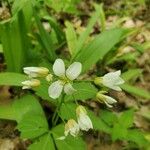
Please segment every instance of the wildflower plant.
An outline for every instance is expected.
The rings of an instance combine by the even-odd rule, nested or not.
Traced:
[[[0,24],[1,41],[6,61],[8,72],[0,73],[0,85],[7,85],[21,87],[21,88],[14,88],[16,95],[14,95],[15,100],[7,107],[0,107],[0,119],[16,120],[18,130],[22,139],[29,139],[31,143],[27,150],[77,150],[75,149],[87,150],[83,137],[84,133],[89,134],[93,131],[100,131],[110,135],[113,141],[118,140],[123,140],[135,142],[141,147],[146,145],[145,137],[139,131],[134,129],[133,122],[133,110],[128,110],[118,115],[112,112],[113,108],[118,105],[117,100],[109,94],[109,91],[121,92],[123,89],[130,93],[135,93],[145,98],[150,98],[149,93],[143,94],[133,91],[134,88],[129,84],[124,83],[132,76],[139,74],[139,70],[128,70],[126,74],[132,74],[127,77],[121,74],[121,70],[112,69],[116,71],[106,72],[105,66],[117,58],[117,53],[123,39],[125,44],[127,36],[133,34],[133,30],[128,30],[120,27],[107,29],[105,22],[105,15],[103,11],[102,5],[94,5],[95,9],[86,27],[80,32],[76,33],[80,29],[75,29],[73,24],[69,21],[65,21],[65,29],[62,29],[58,23],[46,13],[46,10],[38,11],[39,7],[44,4],[45,6],[41,9],[50,7],[54,8],[57,4],[46,1],[24,1],[14,0],[13,9],[11,12],[12,18],[9,20]],[[100,27],[100,33],[91,32],[96,22]],[[46,30],[43,25],[41,20],[47,23],[50,22],[50,29]],[[62,55],[61,51],[64,47],[67,48],[67,55]],[[96,111],[93,103],[100,107],[100,113]],[[64,8],[63,12],[68,12],[72,7],[66,7],[70,9]],[[58,13],[62,8],[66,2],[65,0]],[[109,59],[109,55],[112,57],[110,61],[106,61]],[[27,13],[30,9],[31,14]],[[67,0],[70,4],[72,1]],[[41,16],[46,14],[46,17]],[[119,69],[125,69],[121,67]],[[137,136],[139,138],[133,138]]]
[[[73,62],[66,70],[64,61],[59,58],[55,60],[55,61],[52,68],[54,73],[50,73],[48,69],[43,67],[26,67],[25,66],[24,71],[28,76],[30,80],[24,81],[22,82],[23,86],[23,89],[27,89],[37,87],[35,86],[40,86],[40,81],[34,78],[40,77],[44,77],[47,81],[48,76],[50,76],[51,80],[50,84],[47,90],[48,96],[54,100],[52,101],[58,101],[60,96],[61,98],[59,105],[58,105],[54,114],[52,120],[53,125],[56,125],[58,121],[60,110],[63,104],[65,104],[65,95],[69,95],[74,96],[77,91],[78,92],[81,92],[77,90],[79,89],[74,88],[74,82],[84,82],[84,79],[78,79],[78,77],[82,71],[82,64],[79,62]],[[69,134],[74,137],[80,136],[79,135],[79,133],[83,131],[88,131],[93,129],[93,125],[92,121],[87,112],[84,106],[78,104],[77,99],[73,98],[76,104],[76,109],[74,113],[76,114],[76,119],[72,118],[68,118],[70,119],[65,123],[64,128],[64,137],[63,135],[57,138],[59,140],[65,140],[66,138]],[[119,71],[108,73],[101,77],[92,78],[85,81],[91,82],[96,85],[103,86],[105,86],[111,89],[113,89],[117,91],[121,91],[120,85],[124,83],[124,80],[120,77],[121,73],[120,69]],[[95,94],[95,98],[97,102],[100,102],[106,104],[109,108],[113,107],[113,104],[118,102],[115,99],[105,94],[108,91],[100,91]],[[68,111],[70,110],[65,110]]]

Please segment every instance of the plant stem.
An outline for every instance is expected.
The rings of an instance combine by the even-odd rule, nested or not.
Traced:
[[[63,101],[64,103],[64,98],[65,94],[63,94],[60,102],[56,109],[56,112],[55,110],[54,114],[52,118],[52,122],[53,126],[55,126],[59,118],[59,115],[58,114],[62,105]]]

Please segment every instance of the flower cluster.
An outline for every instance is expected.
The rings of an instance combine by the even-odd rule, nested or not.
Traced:
[[[113,72],[108,73],[106,74],[102,77],[97,77],[94,79],[94,83],[97,85],[102,85],[114,90],[118,91],[122,91],[122,88],[121,90],[120,85],[124,83],[124,80],[120,77],[121,73],[120,69],[119,71]],[[104,94],[108,92],[105,91],[100,91],[96,94],[96,98],[99,102],[104,103],[109,107],[111,108],[113,106],[111,105],[117,102],[114,98],[113,98],[109,96],[108,96]]]
[[[73,81],[74,80],[78,77],[81,72],[82,68],[82,64],[80,62],[76,62],[72,63],[65,71],[65,65],[62,59],[56,59],[53,66],[53,70],[54,74],[57,78],[57,80],[55,81],[49,86],[48,91],[49,96],[54,99],[58,98],[61,94],[64,89],[64,93],[65,93],[68,95],[72,94],[76,91],[73,87],[72,85]],[[22,82],[23,86],[23,89],[28,89],[36,87],[40,85],[40,80],[36,79],[33,78],[44,77],[45,77],[48,82],[52,81],[53,75],[48,72],[50,71],[46,68],[42,67],[25,67],[24,69],[24,73],[25,73],[29,76],[29,80],[24,81]]]
[[[48,82],[52,81],[54,76],[56,77],[54,81],[50,85],[48,89],[48,93],[51,98],[55,99],[59,97],[61,94],[63,90],[65,94],[70,95],[72,94],[77,90],[73,88],[73,81],[80,75],[82,68],[82,64],[79,62],[75,62],[70,65],[67,69],[65,69],[65,65],[63,60],[61,59],[56,59],[53,65],[53,69],[54,75],[50,74],[48,69],[43,67],[25,67],[24,69],[24,73],[25,73],[29,76],[29,80],[24,81],[22,82],[23,86],[22,88],[24,89],[28,89],[36,87],[40,85],[40,80],[34,78],[45,77]],[[121,73],[120,69],[119,71],[107,73],[102,77],[97,77],[94,79],[94,83],[97,85],[102,85],[114,90],[119,91],[121,91],[120,85],[124,83],[124,80],[120,77]],[[111,97],[104,94],[108,93],[105,91],[100,91],[96,94],[96,98],[99,102],[104,103],[109,107],[112,107],[112,104],[116,103],[117,101]]]
[[[29,78],[30,79],[22,82],[23,86],[22,89],[28,89],[36,87],[40,85],[40,80],[34,78],[43,77],[47,77],[49,72],[50,71],[46,68],[42,67],[27,67],[23,68],[25,74],[27,74]]]
[[[64,62],[62,59],[56,59],[53,65],[53,74],[50,74],[49,69],[42,67],[25,67],[24,69],[24,73],[28,74],[29,80],[24,81],[22,82],[23,86],[22,88],[24,89],[28,89],[36,87],[40,85],[40,80],[36,79],[42,77],[44,77],[48,82],[52,81],[48,89],[48,93],[51,98],[56,99],[60,96],[62,92],[63,92],[68,95],[69,95],[73,94],[76,90],[73,86],[73,81],[77,79],[77,78],[80,74],[82,69],[82,64],[79,62],[75,62],[70,65],[66,70]],[[83,106],[79,105],[76,109],[77,122],[73,119],[68,120],[65,126],[64,136],[63,136],[58,139],[62,140],[65,139],[68,135],[69,134],[75,137],[79,134],[80,131],[88,131],[89,129],[93,129],[93,125],[91,120],[87,114],[86,110]],[[106,87],[117,91],[121,91],[120,85],[124,83],[124,80],[120,77],[121,73],[120,69],[119,71],[108,73],[101,77],[97,77],[92,81],[97,85],[101,85]],[[107,95],[106,96],[107,91],[98,91],[96,95],[96,100],[102,103],[105,103],[107,106],[111,108],[113,104],[117,102],[115,99]]]
[[[76,109],[77,122],[73,119],[68,120],[68,121],[65,125],[65,127],[64,136],[63,136],[59,138],[58,139],[62,140],[66,138],[67,135],[68,137],[68,134],[73,135],[71,136],[75,137],[79,134],[80,130],[84,131],[88,131],[89,129],[93,129],[93,125],[91,120],[87,114],[87,112],[85,108],[81,105],[79,105]]]

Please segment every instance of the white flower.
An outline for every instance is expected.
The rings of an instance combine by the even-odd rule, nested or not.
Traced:
[[[41,67],[25,67],[23,68],[24,72],[25,73],[31,78],[40,77],[44,77],[48,75],[49,71],[47,68]]]
[[[76,113],[77,115],[78,124],[81,130],[88,131],[89,129],[93,129],[92,121],[91,120],[87,114],[87,113],[84,107],[80,105],[80,107],[79,105],[76,109]]]
[[[121,73],[120,69],[119,71],[113,72],[108,73],[103,76],[104,77],[99,77],[95,78],[94,82],[96,83],[94,84],[102,84],[107,87],[117,91],[121,91],[122,89],[118,86],[124,83],[124,80],[120,77]]]
[[[60,95],[63,89],[64,89],[64,92],[69,95],[70,94],[71,94],[76,91],[73,87],[72,88],[71,82],[77,78],[81,72],[82,66],[80,62],[75,62],[70,65],[66,71],[65,69],[65,65],[62,59],[56,59],[55,63],[54,61],[53,70],[55,75],[59,77],[59,80],[52,83],[49,88],[48,91],[50,97],[54,99],[58,98]]]
[[[113,98],[109,96],[102,94],[101,90],[100,92],[97,93],[96,97],[99,102],[104,103],[110,108],[113,106],[111,105],[117,102],[114,98]]]
[[[28,89],[39,86],[40,85],[40,81],[36,79],[29,79],[31,80],[27,80],[22,82],[23,86],[22,89]]]
[[[65,137],[66,135],[67,137],[70,132],[70,135],[74,136],[75,138],[78,134],[80,130],[79,127],[79,126],[75,120],[73,119],[72,119],[68,120],[68,121],[65,125],[65,129],[64,133]]]

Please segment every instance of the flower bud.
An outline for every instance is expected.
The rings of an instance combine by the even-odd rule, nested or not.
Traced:
[[[119,91],[123,90],[118,86],[124,83],[124,80],[120,77],[121,73],[120,69],[119,71],[113,72],[108,73],[103,76],[104,77],[99,77],[95,78],[94,83],[97,85],[101,85],[102,84],[107,87],[114,90]]]
[[[94,83],[97,85],[101,85],[102,83],[102,79],[103,81],[102,77],[97,77],[94,79]]]
[[[91,120],[87,114],[86,109],[82,106],[81,105],[77,107],[76,112],[78,118],[77,118],[79,126],[81,130],[88,131],[89,129],[93,129],[92,121]]]
[[[39,86],[40,85],[40,81],[36,79],[30,79],[32,80],[27,80],[22,82],[23,86],[22,89],[28,89]]]
[[[48,75],[49,71],[47,68],[41,67],[25,67],[24,69],[23,67],[24,73],[25,73],[30,77],[32,78],[37,77],[44,77]]]
[[[76,137],[78,135],[80,128],[79,130],[79,125],[77,123],[74,119],[72,119],[68,120],[68,121],[65,125],[65,130],[64,134],[66,137],[69,133],[73,136]]]
[[[104,103],[109,107],[111,108],[113,106],[111,105],[117,102],[117,101],[111,97],[103,94],[102,95],[103,91],[101,93],[101,91],[97,93],[96,97],[99,102]]]
[[[46,80],[49,82],[53,80],[53,75],[52,74],[48,74],[46,77]]]

